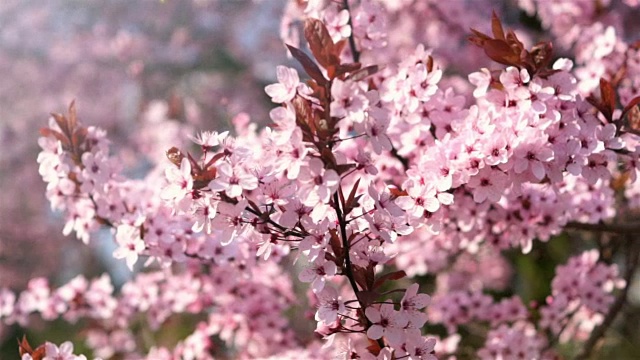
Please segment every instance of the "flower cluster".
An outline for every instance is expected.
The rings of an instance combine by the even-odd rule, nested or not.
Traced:
[[[60,317],[72,323],[83,317],[95,321],[86,340],[97,356],[157,359],[207,359],[230,351],[240,358],[304,358],[423,359],[463,354],[456,339],[465,327],[481,330],[484,346],[473,349],[478,358],[554,358],[556,339],[584,341],[587,355],[597,326],[609,326],[614,302],[625,297],[628,282],[639,262],[638,249],[623,235],[596,239],[600,248],[628,249],[623,279],[616,264],[599,261],[596,249],[570,258],[567,264],[558,267],[544,306],[507,291],[512,273],[507,257],[524,256],[567,229],[625,232],[609,219],[624,219],[633,203],[640,154],[637,109],[640,98],[618,79],[599,79],[597,93],[586,89],[571,59],[553,59],[550,42],[528,46],[493,15],[490,35],[472,29],[471,42],[502,67],[473,71],[462,88],[445,79],[448,50],[414,43],[397,45],[389,24],[411,7],[391,1],[364,1],[355,5],[310,1],[291,3],[286,11],[284,25],[303,19],[302,33],[310,51],[301,50],[298,41],[286,47],[300,67],[277,66],[276,81],[264,90],[276,107],[268,113],[273,124],[261,129],[249,122],[246,113],[233,119],[233,131],[204,131],[190,138],[192,143],[168,148],[165,163],[142,180],[125,177],[102,129],[80,125],[73,103],[65,116],[54,114],[38,142],[43,150],[37,158],[52,208],[66,214],[65,234],[73,232],[87,244],[99,228],[110,228],[116,247],[112,257],[123,260],[130,270],[146,268],[116,292],[107,276],[90,281],[81,276],[54,290],[45,279],[34,279],[20,295],[0,288],[0,320],[26,325],[32,312],[49,321]],[[199,320],[193,332],[172,348],[153,344],[142,349],[132,329],[139,323],[157,332],[176,314],[191,314]],[[283,313],[302,302],[288,274],[309,285],[306,301],[316,309],[305,312],[325,344],[296,335]],[[623,48],[613,30],[606,30],[590,49],[594,58],[605,59],[619,50],[628,55],[632,47]],[[455,29],[459,5],[415,5]],[[45,351],[73,358],[66,342],[59,349],[47,343]],[[420,275],[432,276],[431,296],[420,291]],[[441,325],[442,342],[422,329]],[[578,68],[590,60],[582,51],[575,56]],[[625,66],[633,69],[633,55],[624,58]],[[396,49],[404,56],[382,57]],[[513,247],[522,254],[508,255]]]

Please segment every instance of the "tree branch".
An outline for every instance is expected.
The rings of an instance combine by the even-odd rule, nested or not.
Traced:
[[[354,63],[355,62],[359,62],[360,54],[356,47],[354,35],[354,27],[353,25],[351,13],[349,5],[348,0],[343,0],[343,6],[345,10],[349,13],[348,25],[349,25],[351,29],[351,33],[349,37],[349,43],[353,58]]]
[[[576,356],[575,360],[581,360],[588,359],[596,344],[604,335],[607,330],[612,324],[618,314],[622,309],[626,302],[627,296],[630,286],[631,280],[638,267],[640,255],[638,243],[632,239],[627,239],[628,249],[626,260],[626,268],[624,278],[626,284],[610,308],[602,323],[594,329],[589,338],[585,343],[581,352]]]
[[[574,222],[569,222],[565,227],[566,229],[581,230],[593,231],[608,232],[622,234],[640,234],[640,222],[633,222],[613,224],[601,223],[594,224]]]

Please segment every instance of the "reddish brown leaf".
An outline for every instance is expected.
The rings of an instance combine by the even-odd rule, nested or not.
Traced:
[[[63,134],[59,132],[49,128],[41,128],[39,133],[43,136],[48,137],[54,137],[59,141],[62,143],[63,147],[68,147],[70,146],[69,141]]]
[[[601,100],[603,105],[606,109],[606,112],[603,112],[603,114],[607,120],[612,121],[612,115],[616,105],[616,97],[615,90],[607,80],[600,78],[600,84]]]
[[[320,85],[323,86],[327,83],[327,80],[320,69],[312,59],[302,51],[292,46],[287,44],[287,48],[288,48],[292,55],[303,67],[306,73],[314,80]]]
[[[39,346],[32,352],[31,357],[32,355],[32,360],[43,360],[46,354],[45,344],[44,346],[44,344]]]
[[[70,132],[74,130],[77,126],[78,125],[77,120],[77,115],[75,103],[75,99],[74,101],[73,99],[69,106],[68,111],[69,116],[68,120],[69,128]]]
[[[492,39],[492,38],[488,36],[483,33],[472,28],[470,29],[473,34],[468,37],[468,40],[477,46],[482,47],[483,47],[485,42]]]
[[[495,39],[500,40],[505,40],[505,35],[500,21],[495,11],[493,11],[492,14],[492,18],[491,22],[492,32],[494,36]]]
[[[335,69],[334,77],[339,77],[343,75],[348,73],[352,73],[360,69],[362,64],[358,63],[348,63],[350,64],[346,64],[338,65]]]
[[[378,72],[380,70],[379,69],[377,65],[372,65],[365,67],[353,72],[347,76],[347,79],[349,79],[353,80],[357,82]]]
[[[552,43],[548,42],[542,42],[535,45],[531,50],[531,55],[534,63],[537,69],[542,69],[547,68],[550,64],[552,60],[553,54],[553,50]]]
[[[318,62],[322,66],[326,69],[340,65],[339,56],[336,52],[335,45],[330,35],[323,22],[317,19],[309,18],[304,22],[304,31],[305,37],[308,42],[311,51]]]
[[[180,167],[182,159],[184,158],[184,156],[178,148],[174,147],[173,147],[166,151],[166,155],[169,161],[170,161],[175,165],[179,167]]]
[[[379,277],[375,282],[373,286],[373,290],[381,286],[386,282],[392,280],[398,280],[403,278],[407,276],[407,275],[403,270],[399,270],[394,272],[388,273]]]
[[[402,196],[408,196],[408,194],[406,191],[396,188],[390,187],[389,190],[392,196],[395,198]]]
[[[20,356],[23,356],[25,354],[30,354],[34,351],[33,350],[26,337],[24,334],[22,340],[18,339],[19,353]]]
[[[622,112],[620,118],[624,118],[627,113],[633,108],[637,106],[636,105],[640,104],[640,96],[636,96],[638,97],[633,98],[625,107]]]
[[[366,347],[367,351],[374,355],[374,356],[378,356],[382,350],[378,342],[374,340],[367,338],[368,342],[368,346]]]
[[[337,190],[339,197],[340,205],[343,210],[345,213],[346,215],[346,201],[343,193],[342,188],[339,184],[338,186],[338,190]]]
[[[81,149],[80,148],[83,144],[86,138],[86,136],[88,132],[86,128],[75,128],[71,141],[72,142],[72,146],[76,148],[80,153]]]
[[[484,50],[488,57],[497,62],[506,65],[514,66],[518,66],[520,58],[519,54],[515,54],[510,46],[506,42],[499,40],[487,40],[484,45]]]
[[[337,233],[336,229],[331,229],[329,230],[330,234],[330,242],[331,248],[337,259],[336,264],[342,264],[342,263],[344,259],[344,252],[340,238]]]
[[[353,269],[352,268],[352,273],[355,281],[360,287],[363,291],[367,289],[368,287],[367,282],[366,269],[355,265],[352,265]]]
[[[68,137],[72,136],[71,135],[69,130],[68,123],[67,119],[62,115],[60,114],[52,113],[51,115],[54,119],[64,135]]]
[[[629,111],[627,112],[626,121],[631,130],[638,135],[638,131],[640,131],[640,109],[637,105],[632,107],[631,107]]]
[[[292,105],[293,105],[296,116],[296,124],[301,130],[303,134],[303,141],[312,142],[314,137],[315,131],[315,127],[312,120],[313,118],[312,110],[308,102],[300,96],[296,96],[292,101]]]
[[[380,295],[380,294],[374,291],[370,291],[364,290],[359,292],[358,292],[357,296],[359,301],[362,305],[365,308],[376,301]]]
[[[350,207],[351,207],[353,202],[354,202],[355,196],[358,189],[359,183],[361,179],[360,177],[359,179],[357,179],[354,185],[351,190],[347,199],[347,206]]]

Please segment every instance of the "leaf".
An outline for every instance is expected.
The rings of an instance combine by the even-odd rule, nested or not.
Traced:
[[[640,131],[640,109],[638,106],[634,106],[628,111],[626,119],[628,126],[632,129],[635,134],[638,134],[638,131]]]
[[[467,39],[475,45],[481,47],[483,47],[485,42],[492,39],[492,38],[483,33],[472,28],[471,29],[472,35],[470,35]]]
[[[542,42],[535,45],[531,50],[531,56],[535,65],[537,69],[543,69],[548,67],[551,62],[553,54],[553,48],[552,43],[548,42]]]
[[[315,128],[313,121],[310,121],[313,117],[312,109],[307,100],[306,100],[299,96],[297,96],[292,100],[292,104],[296,115],[296,125],[301,129],[303,136],[303,141],[310,142],[314,142]]]
[[[351,170],[356,167],[356,165],[352,163],[348,163],[350,164],[340,164],[335,166],[335,171],[340,175],[341,175]]]
[[[24,334],[22,340],[18,339],[19,353],[20,356],[23,356],[25,354],[30,354],[34,351],[33,350],[26,337]]]
[[[500,21],[495,11],[493,11],[492,14],[492,18],[491,22],[492,32],[494,36],[495,39],[501,40],[505,40],[505,35]]]
[[[640,96],[636,96],[638,97],[633,98],[625,107],[622,112],[620,118],[624,118],[627,113],[634,107],[639,104],[640,104]]]
[[[347,63],[349,64],[344,64],[338,65],[335,69],[334,77],[339,77],[347,73],[352,73],[360,69],[362,64],[358,63]]]
[[[174,147],[173,147],[166,151],[166,155],[169,161],[173,163],[175,165],[179,167],[180,167],[182,159],[184,158],[184,156],[178,148]]]
[[[40,134],[45,137],[54,137],[63,144],[64,147],[68,147],[70,146],[69,141],[63,134],[55,130],[48,128],[41,128],[40,130]]]
[[[338,192],[340,203],[341,208],[343,209],[345,213],[344,215],[346,215],[346,203],[342,189],[342,188],[339,184],[338,188],[337,192]]]
[[[361,293],[367,290],[368,288],[366,272],[367,270],[364,268],[360,267],[356,265],[352,265],[352,273],[355,281],[360,287],[363,291]]]
[[[406,272],[402,270],[401,270],[393,272],[389,273],[388,273],[379,277],[375,282],[373,286],[373,290],[381,286],[387,281],[394,280],[398,280],[403,278],[407,276]]]
[[[361,179],[362,178],[358,178],[355,183],[347,199],[346,204],[347,202],[347,207],[352,207],[352,203],[354,202],[356,193],[358,189],[359,183]]]
[[[343,263],[344,259],[344,253],[341,240],[337,233],[336,229],[331,229],[329,230],[330,234],[330,242],[331,248],[333,252],[336,256],[337,261],[335,263],[339,265]]]
[[[290,45],[286,44],[293,57],[302,65],[306,73],[314,80],[320,85],[325,86],[328,82],[321,70],[311,58],[302,51]]]
[[[69,116],[68,121],[69,128],[70,132],[76,128],[78,124],[77,121],[77,115],[75,103],[75,100],[72,100],[69,106],[68,111]]]
[[[335,45],[330,35],[323,22],[317,19],[309,18],[304,22],[304,34],[310,49],[320,65],[327,69],[330,67],[336,67],[340,65],[339,56],[336,52]]]
[[[365,308],[369,306],[376,301],[380,294],[374,291],[368,291],[364,290],[358,292],[357,297],[360,303],[362,304],[363,308]]]
[[[612,121],[613,111],[616,105],[616,95],[614,89],[608,81],[603,78],[600,79],[600,84],[601,100],[606,112],[603,112],[603,114],[607,120]]]
[[[488,57],[497,62],[505,65],[518,66],[520,65],[520,58],[519,54],[515,54],[510,46],[505,42],[501,40],[487,40],[484,45],[484,50]]]
[[[404,190],[403,190],[396,188],[390,187],[389,190],[391,195],[395,198],[402,196],[408,196],[408,193]]]
[[[371,65],[366,67],[365,67],[353,72],[346,77],[346,79],[350,79],[357,82],[378,72],[380,68],[376,65]]]
[[[77,152],[81,152],[80,146],[81,148],[81,146],[84,142],[89,131],[85,128],[75,128],[71,141],[73,147],[74,147],[79,151]]]
[[[71,136],[68,125],[67,120],[63,115],[54,113],[51,113],[51,115],[54,119],[64,135],[69,138]]]
[[[365,276],[366,284],[367,285],[366,289],[369,290],[373,289],[373,287],[375,280],[375,264],[372,262],[370,262],[367,267],[365,272]]]

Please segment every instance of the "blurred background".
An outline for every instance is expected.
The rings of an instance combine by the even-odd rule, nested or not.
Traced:
[[[75,99],[81,121],[87,125],[97,125],[107,130],[130,175],[141,176],[156,163],[164,159],[164,151],[185,141],[187,136],[201,130],[227,129],[233,116],[244,113],[263,125],[268,118],[269,99],[262,88],[275,79],[275,65],[287,62],[279,31],[279,21],[286,1],[128,0],[1,0],[0,6],[0,190],[0,286],[17,291],[25,288],[29,279],[41,276],[48,277],[53,285],[63,284],[81,272],[89,278],[107,271],[115,275],[116,285],[131,274],[122,264],[112,261],[111,241],[96,241],[85,247],[73,236],[63,236],[64,220],[61,215],[51,212],[36,162],[38,129],[46,125],[50,112],[65,113],[70,102]],[[65,340],[75,329],[63,323],[48,324],[35,322],[27,334],[36,344],[46,340]],[[22,336],[25,330],[0,324],[0,359],[18,358],[15,339]]]

